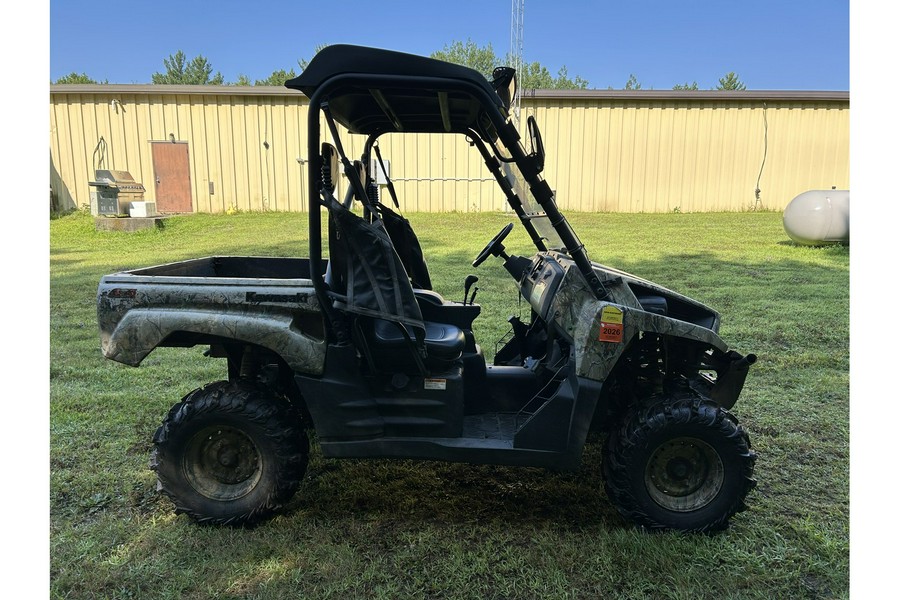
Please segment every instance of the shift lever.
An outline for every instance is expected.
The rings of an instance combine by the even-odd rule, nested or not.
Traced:
[[[478,281],[478,276],[471,274],[466,277],[464,284],[464,299],[463,303],[465,306],[468,302],[468,296],[472,285]],[[474,302],[474,296],[473,299]]]

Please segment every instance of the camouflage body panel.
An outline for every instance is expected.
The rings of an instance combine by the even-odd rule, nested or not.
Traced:
[[[187,334],[196,339],[213,338],[254,344],[268,349],[282,357],[295,372],[317,375],[323,373],[326,344],[315,334],[322,331],[321,312],[311,281],[304,279],[279,279],[228,277],[194,277],[134,274],[127,272],[103,276],[98,289],[97,310],[102,352],[106,358],[136,367],[156,347],[169,345],[180,346],[186,344],[166,342],[174,334]]]
[[[600,276],[601,280],[613,280],[618,278],[629,284],[636,284],[648,291],[666,298],[697,307],[708,313],[714,317],[714,323],[706,329],[718,333],[720,322],[720,317],[719,313],[707,306],[695,300],[650,281],[612,267],[596,263],[592,263],[595,272]],[[632,297],[634,306],[640,306],[631,289],[627,286],[616,286],[622,288],[619,292],[622,296]],[[617,290],[611,289],[612,295],[616,296]]]
[[[626,281],[630,279],[664,297],[676,298],[702,307],[702,305],[649,282],[618,272],[595,267],[610,293],[606,300],[600,301],[593,296],[584,278],[572,262],[565,257],[552,252],[551,256],[563,266],[565,274],[552,302],[548,316],[559,332],[571,340],[576,356],[576,372],[580,376],[599,381],[605,380],[631,341],[641,332],[651,332],[663,335],[699,341],[724,352],[728,347],[713,329],[685,321],[645,311]],[[613,308],[613,315],[620,311],[621,331],[613,341],[601,340],[601,323],[606,307]],[[711,311],[715,316],[713,328],[718,329],[718,315]]]

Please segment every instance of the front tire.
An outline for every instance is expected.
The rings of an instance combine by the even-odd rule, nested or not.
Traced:
[[[150,466],[158,475],[158,490],[173,500],[177,513],[185,513],[198,522],[234,525],[252,525],[271,516],[296,493],[305,471],[309,453],[308,441],[299,415],[284,398],[265,387],[244,381],[218,381],[193,391],[172,408],[154,437],[154,448]]]
[[[748,435],[732,415],[714,403],[690,392],[675,396],[660,398],[646,407],[633,411],[619,428],[611,433],[604,448],[603,471],[607,495],[622,515],[636,524],[652,529],[704,532],[724,529],[733,515],[745,509],[744,498],[756,484],[752,477],[756,455],[751,451]]]

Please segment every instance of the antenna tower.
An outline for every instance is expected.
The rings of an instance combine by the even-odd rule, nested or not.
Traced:
[[[523,59],[524,31],[524,0],[512,0],[511,34],[510,43],[510,54],[511,66],[516,70],[518,81],[517,89],[512,104],[514,120],[517,127],[519,126],[520,118],[522,73],[524,64]]]

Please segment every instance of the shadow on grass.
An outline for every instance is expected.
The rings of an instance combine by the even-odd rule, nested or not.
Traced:
[[[333,522],[348,518],[383,521],[403,521],[408,523],[483,524],[491,522],[548,525],[563,529],[588,529],[627,526],[606,499],[600,474],[600,443],[596,441],[586,448],[584,463],[578,471],[562,474],[535,468],[510,467],[403,460],[325,460],[314,456],[301,489],[285,514],[290,518],[323,518]]]

